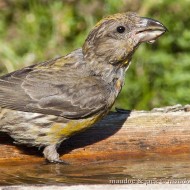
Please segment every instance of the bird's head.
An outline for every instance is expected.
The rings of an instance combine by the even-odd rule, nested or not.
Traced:
[[[83,46],[83,52],[85,59],[89,62],[104,62],[109,63],[113,65],[127,65],[130,60],[132,55],[137,47],[143,42],[154,42],[156,39],[167,31],[166,27],[158,21],[148,18],[136,16],[138,15],[134,13],[119,13],[105,18],[98,22],[89,34]]]

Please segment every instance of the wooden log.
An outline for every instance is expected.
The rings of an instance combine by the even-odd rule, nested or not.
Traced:
[[[165,154],[171,154],[190,153],[190,105],[183,106],[177,105],[175,106],[156,109],[149,111],[137,111],[119,112],[111,113],[93,127],[82,133],[74,136],[63,142],[59,149],[59,151],[61,158],[70,162],[88,162],[100,160],[109,160],[124,159],[135,156],[136,157],[154,153]],[[40,161],[44,160],[41,152],[36,148],[27,147],[15,145],[10,137],[4,133],[0,133],[0,162],[17,160],[30,162],[35,161]]]

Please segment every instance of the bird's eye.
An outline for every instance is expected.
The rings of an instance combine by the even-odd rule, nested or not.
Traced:
[[[123,26],[118,26],[117,28],[117,32],[122,33],[126,32],[125,31],[125,27]]]

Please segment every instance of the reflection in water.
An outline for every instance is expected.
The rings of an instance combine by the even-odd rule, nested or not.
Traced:
[[[110,179],[162,179],[171,179],[175,178],[180,179],[190,179],[190,160],[189,155],[165,156],[156,155],[150,156],[151,155],[141,158],[127,158],[127,160],[98,162],[94,163],[78,164],[65,165],[57,164],[33,163],[31,164],[18,162],[10,163],[0,163],[0,185],[31,184],[80,184],[78,183],[94,184],[101,183],[108,184]]]

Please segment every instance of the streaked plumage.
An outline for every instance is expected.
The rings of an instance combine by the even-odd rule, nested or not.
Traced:
[[[27,67],[0,77],[0,105],[1,109],[0,118],[0,131],[6,132],[15,139],[15,142],[34,146],[45,147],[44,155],[48,161],[59,161],[59,156],[56,151],[56,147],[63,141],[76,133],[84,130],[92,125],[103,117],[110,110],[116,99],[124,84],[125,74],[135,50],[141,42],[154,40],[165,32],[166,28],[157,21],[140,17],[133,13],[124,13],[107,17],[98,23],[90,33],[87,38],[82,48],[76,50],[65,56]]]

